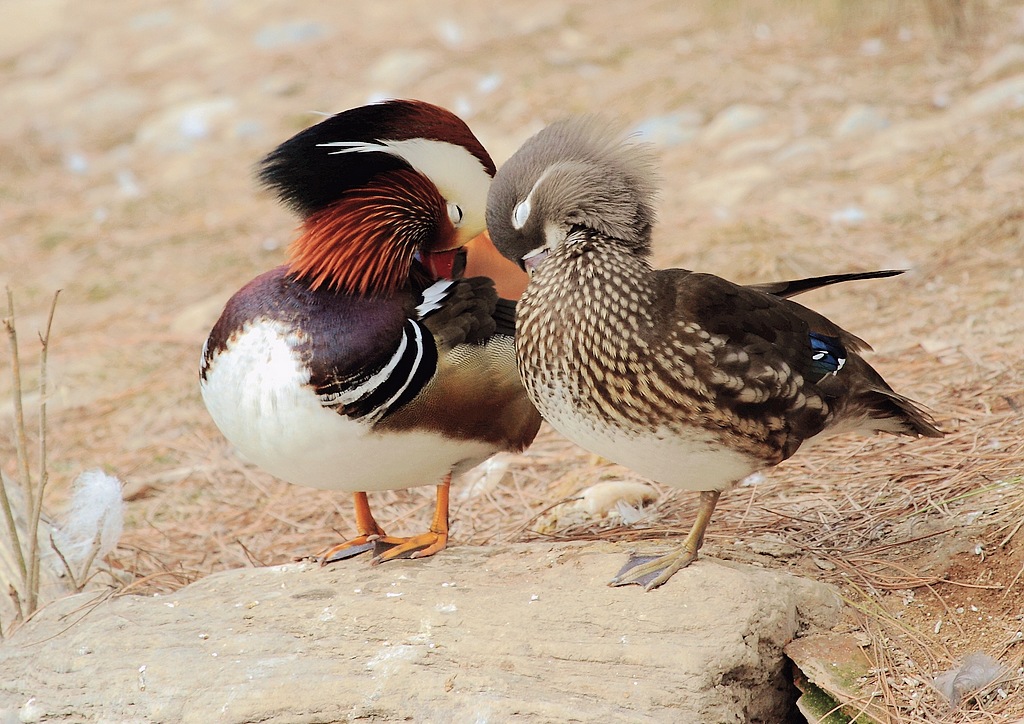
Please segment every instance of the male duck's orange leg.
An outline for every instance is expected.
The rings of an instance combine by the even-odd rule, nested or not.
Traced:
[[[375,548],[376,542],[385,537],[385,532],[375,520],[370,509],[366,492],[355,492],[354,497],[354,508],[358,535],[351,539],[329,549],[320,559],[321,566],[353,557]]]
[[[379,548],[385,548],[371,559],[371,565],[402,558],[420,558],[430,556],[444,549],[447,545],[449,525],[448,517],[451,474],[449,473],[437,487],[435,511],[429,532],[407,538],[380,537],[375,541]]]

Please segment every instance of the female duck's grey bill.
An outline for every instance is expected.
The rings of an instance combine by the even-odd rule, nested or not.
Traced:
[[[520,265],[528,274],[532,274],[541,263],[548,257],[550,250],[548,247],[544,246],[533,250],[522,257]]]

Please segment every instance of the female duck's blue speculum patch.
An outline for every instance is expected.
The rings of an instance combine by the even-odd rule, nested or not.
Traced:
[[[818,378],[813,381],[818,381],[829,374],[835,375],[844,365],[846,361],[846,351],[841,342],[838,338],[809,331],[809,340],[812,353],[811,370]]]

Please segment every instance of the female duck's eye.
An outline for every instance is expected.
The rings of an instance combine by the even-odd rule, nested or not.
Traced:
[[[448,202],[447,208],[449,217],[453,225],[457,228],[460,226],[463,219],[463,211],[458,205],[453,202]]]
[[[514,229],[519,230],[525,226],[531,212],[531,207],[530,198],[529,197],[514,207],[512,223]]]

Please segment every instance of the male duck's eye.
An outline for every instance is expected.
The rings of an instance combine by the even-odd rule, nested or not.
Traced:
[[[463,219],[463,211],[458,205],[453,202],[448,202],[447,208],[449,217],[453,225],[457,228],[460,226]]]

